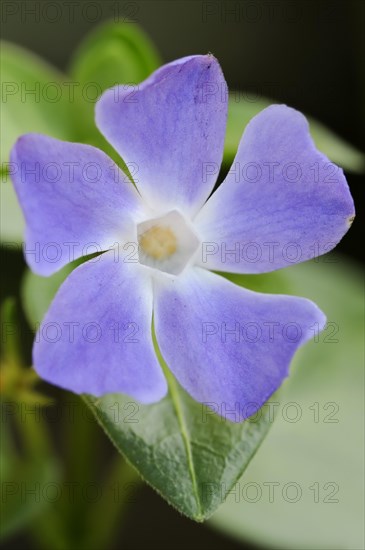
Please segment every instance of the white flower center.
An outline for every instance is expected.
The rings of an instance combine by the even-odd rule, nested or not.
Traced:
[[[177,246],[177,239],[170,227],[155,225],[140,235],[139,244],[144,252],[149,256],[156,260],[164,260],[176,252]]]
[[[191,261],[199,246],[199,240],[186,220],[178,211],[174,210],[160,217],[147,220],[137,225],[137,234],[139,246],[138,250],[139,262],[148,267],[176,276],[180,274]]]

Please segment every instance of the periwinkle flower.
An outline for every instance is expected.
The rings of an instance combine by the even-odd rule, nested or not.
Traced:
[[[348,229],[355,210],[343,172],[332,164],[315,148],[304,116],[283,104],[271,106],[252,119],[245,130],[233,165],[222,185],[211,195],[223,154],[227,109],[226,85],[219,64],[212,55],[185,57],[162,67],[136,88],[119,86],[105,92],[95,107],[97,127],[130,167],[136,167],[136,188],[104,153],[89,145],[63,142],[33,133],[20,138],[12,150],[12,161],[19,168],[12,178],[26,219],[26,248],[44,250],[50,242],[57,244],[61,253],[50,262],[42,255],[26,254],[31,269],[40,275],[50,275],[70,261],[70,242],[76,258],[86,253],[88,243],[96,242],[104,253],[78,266],[61,286],[43,322],[34,346],[34,367],[43,379],[72,391],[100,396],[111,391],[125,393],[145,404],[159,401],[168,392],[165,376],[153,348],[152,321],[160,351],[173,374],[189,394],[199,402],[225,404],[226,410],[253,402],[258,409],[283,382],[296,349],[313,336],[313,327],[324,328],[325,316],[311,300],[292,296],[261,294],[240,287],[210,270],[249,274],[271,272],[296,261],[305,261],[334,247]],[[42,327],[55,323],[63,329],[59,338],[44,338]],[[96,328],[95,336],[86,336],[85,327]],[[100,174],[98,178],[90,176],[90,166]],[[242,327],[246,327],[246,338],[242,337]],[[133,326],[135,335],[125,329]]]

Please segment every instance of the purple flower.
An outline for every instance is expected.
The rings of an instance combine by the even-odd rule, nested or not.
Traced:
[[[210,270],[251,274],[265,273],[327,252],[337,244],[349,228],[355,210],[343,172],[314,147],[305,118],[294,109],[278,104],[264,110],[248,124],[229,175],[210,199],[222,159],[227,110],[226,85],[219,64],[212,55],[185,57],[162,67],[136,88],[121,85],[105,92],[96,106],[96,125],[121,156],[134,176],[137,189],[105,154],[92,146],[64,142],[36,134],[25,135],[15,143],[11,159],[17,171],[12,177],[26,220],[26,258],[32,270],[47,277],[73,259],[100,250],[104,253],[78,266],[61,286],[41,326],[34,347],[34,365],[41,378],[75,392],[99,396],[108,392],[123,392],[146,404],[160,400],[168,391],[165,377],[154,350],[151,325],[153,320],[157,342],[168,366],[186,391],[197,401],[231,409],[252,404],[246,416],[258,409],[283,382],[296,349],[324,327],[326,317],[311,300],[290,296],[262,294],[241,288]]]

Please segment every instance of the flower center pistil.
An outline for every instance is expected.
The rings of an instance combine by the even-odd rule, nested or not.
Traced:
[[[138,254],[139,263],[156,271],[175,276],[179,276],[194,257],[199,247],[200,241],[189,223],[180,212],[175,209],[157,217],[148,219],[142,222],[137,224]]]
[[[157,260],[164,260],[175,254],[177,247],[177,240],[175,234],[169,227],[156,225],[146,231],[139,236],[139,245],[147,255]]]

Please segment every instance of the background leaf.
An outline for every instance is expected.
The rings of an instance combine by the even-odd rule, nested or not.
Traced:
[[[197,521],[201,521],[210,516],[225,498],[227,493],[243,472],[265,436],[271,424],[268,412],[264,408],[256,421],[246,421],[237,425],[222,419],[190,398],[182,389],[170,373],[165,371],[169,384],[169,395],[160,402],[147,406],[143,406],[120,394],[111,394],[96,400],[90,396],[84,397],[103,428],[121,454],[136,468],[143,478],[171,504],[184,514]]]
[[[161,65],[161,60],[153,44],[139,26],[135,23],[116,23],[109,21],[98,26],[84,39],[71,60],[70,73],[74,81],[79,84],[77,91],[81,107],[79,115],[82,119],[83,140],[101,148],[123,167],[119,157],[97,129],[94,120],[94,109],[96,101],[103,91],[117,84],[137,84],[142,81]]]
[[[78,261],[68,264],[50,277],[44,277],[37,275],[30,271],[26,271],[22,282],[21,291],[22,301],[25,313],[29,323],[34,328],[37,324],[41,322],[55,294],[62,283],[71,272],[81,261],[77,260]]]
[[[120,83],[139,83],[144,79],[161,64],[161,60],[153,44],[139,26],[134,23],[120,23],[108,22],[99,26],[88,35],[81,44],[72,59],[70,72],[73,78],[81,83],[96,83],[104,90]]]
[[[1,163],[8,162],[11,148],[19,136],[28,132],[40,132],[61,139],[72,140],[74,133],[74,119],[73,115],[75,106],[69,100],[64,84],[68,78],[34,54],[18,46],[1,41],[1,57],[3,96],[1,107],[1,145],[0,149]]]
[[[310,126],[311,135],[318,149],[328,156],[330,160],[346,170],[359,173],[364,173],[365,169],[365,155],[314,118],[307,116]],[[277,101],[265,98],[256,101],[242,101],[242,94],[232,92],[229,97],[229,103],[227,129],[224,151],[223,163],[229,167],[233,161],[244,129],[252,117],[268,106],[277,103]]]
[[[282,388],[274,426],[257,455],[236,487],[238,496],[232,494],[210,521],[211,525],[239,538],[249,539],[270,548],[291,549],[364,549],[363,529],[364,507],[362,492],[364,473],[363,449],[364,445],[363,344],[364,324],[362,304],[363,286],[355,266],[338,256],[336,263],[326,263],[337,258],[331,255],[322,257],[322,261],[305,263],[286,269],[293,293],[311,298],[324,310],[331,324],[319,337],[319,342],[308,343],[295,358],[292,373]],[[284,499],[286,483],[297,483],[303,493],[297,503]],[[269,483],[277,483],[272,503],[269,499]],[[260,489],[263,493],[257,502],[250,501]],[[287,421],[289,416],[296,418],[296,413],[302,417],[296,422]],[[284,409],[287,403],[295,403],[291,409]],[[292,486],[289,500],[296,494]],[[251,493],[244,490],[251,484]]]
[[[1,215],[0,220],[0,229],[1,243],[9,246],[13,245],[18,245],[22,242],[24,233],[25,223],[23,214],[18,202],[14,187],[10,177],[7,173],[3,172],[1,175],[0,190],[0,211]]]

